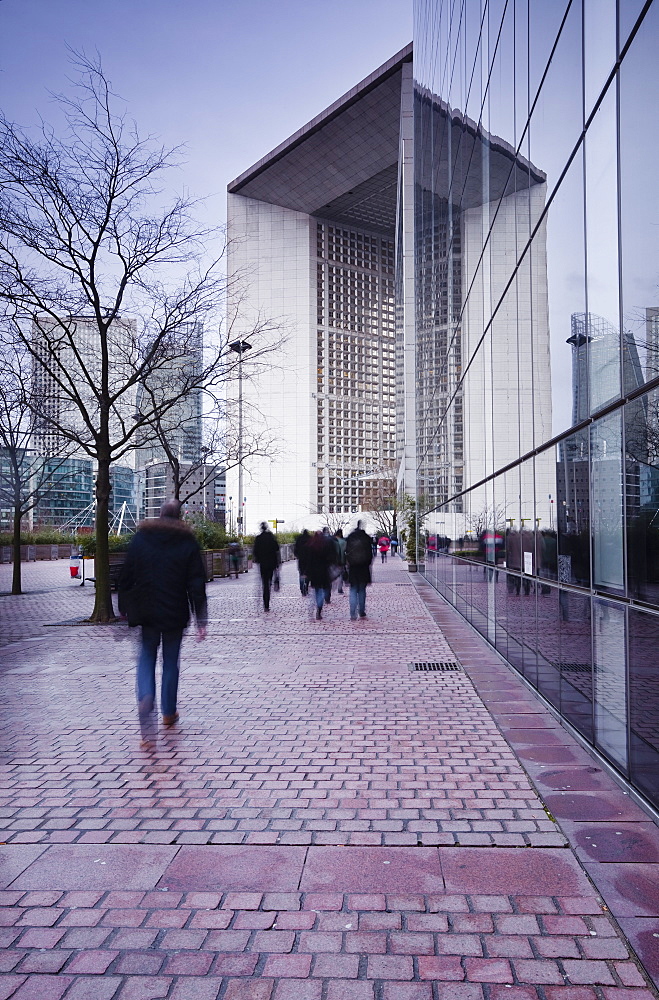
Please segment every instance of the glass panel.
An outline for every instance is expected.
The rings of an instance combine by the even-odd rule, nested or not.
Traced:
[[[592,109],[616,60],[616,0],[584,0],[584,54],[586,118]]]
[[[533,164],[547,175],[547,193],[553,190],[574,147],[578,142],[583,129],[582,25],[581,4],[573,1],[568,14],[554,54],[532,109],[530,125],[530,158]],[[560,10],[561,4],[544,5],[556,9]]]
[[[514,95],[515,44],[514,27],[514,12],[512,3],[499,4],[499,10],[495,11],[491,1],[488,5],[489,36],[491,69],[488,86],[489,102],[489,122],[488,129],[491,133],[505,138],[512,146],[515,142]]]
[[[557,467],[556,522],[558,533],[558,548],[557,569],[559,582],[590,586],[590,538],[589,435],[586,429],[569,436],[557,446]]]
[[[559,589],[543,583],[538,585],[537,610],[537,647],[538,651],[537,682],[538,690],[558,709],[560,705],[560,624]]]
[[[645,793],[655,805],[659,805],[659,672],[657,668],[657,649],[659,645],[659,618],[651,614],[630,609],[629,614],[629,682],[630,714],[630,769],[632,782]]]
[[[549,209],[547,221],[547,273],[551,351],[552,409],[552,435],[556,435],[589,416],[588,384],[587,339],[581,336],[578,328],[579,320],[585,313],[585,262],[583,149],[576,156],[562,182]]]
[[[560,713],[580,732],[588,739],[592,739],[593,730],[592,707],[593,693],[591,631],[591,607],[590,598],[561,588],[559,595],[561,691]]]
[[[529,92],[533,101],[549,59],[552,48],[557,37],[564,14],[569,4],[566,0],[555,0],[551,4],[544,0],[529,0]],[[573,5],[580,7],[579,2]]]
[[[600,599],[594,599],[593,606],[594,701],[595,705],[595,743],[624,771],[627,767],[627,704],[626,679],[625,608]]]
[[[659,6],[655,3],[648,13],[624,60],[620,73],[620,181],[622,270],[624,390],[629,393],[645,381],[659,376],[659,230],[656,206],[656,174],[659,157],[659,135],[656,129],[648,129],[647,122],[654,116],[659,105],[659,75],[656,71],[657,41],[659,34]]]
[[[589,352],[590,396],[591,413],[620,396],[620,357],[618,271],[618,243],[615,90],[611,88],[590,126],[585,139],[586,165],[587,298],[588,313],[580,319],[577,329],[580,338],[586,338]]]
[[[659,390],[655,390],[625,405],[625,445],[628,590],[629,596],[659,606]]]
[[[514,0],[515,16],[515,146],[523,156],[529,159],[529,146],[528,133],[523,140],[522,135],[527,126],[529,111],[529,86],[528,82],[529,62],[528,0]]]
[[[621,591],[624,587],[623,516],[622,438],[621,431],[621,414],[619,410],[592,424],[590,429],[592,473],[591,483],[592,493],[593,587]]]
[[[618,0],[619,14],[619,49],[622,49],[629,36],[644,5],[644,0]]]

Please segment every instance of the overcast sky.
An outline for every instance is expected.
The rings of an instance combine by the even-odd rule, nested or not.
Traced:
[[[126,99],[142,133],[155,133],[168,145],[186,144],[188,162],[180,180],[197,196],[212,196],[207,204],[214,221],[224,221],[226,184],[412,40],[412,0],[177,0],[0,0],[0,105],[15,120],[25,124],[35,123],[37,110],[45,119],[52,115],[48,90],[65,91],[69,72],[67,45],[93,54],[97,49],[115,90]]]

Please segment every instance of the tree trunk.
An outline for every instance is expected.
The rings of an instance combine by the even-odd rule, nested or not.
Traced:
[[[95,565],[95,604],[90,620],[97,623],[108,623],[115,619],[110,584],[109,559],[109,510],[110,488],[110,462],[109,457],[99,457],[96,484],[96,509],[95,528],[96,542]]]
[[[20,539],[21,529],[21,514],[19,508],[15,508],[13,518],[13,536],[12,540],[13,552],[12,595],[22,595],[21,576],[21,555],[20,551],[21,543]]]

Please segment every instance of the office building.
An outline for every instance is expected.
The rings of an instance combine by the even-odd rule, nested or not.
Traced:
[[[258,413],[278,444],[272,462],[262,458],[245,462],[246,528],[252,532],[262,519],[283,519],[286,529],[323,524],[324,518],[359,512],[365,480],[396,461],[396,382],[395,247],[400,133],[403,80],[411,81],[411,45],[233,181],[228,188],[228,225],[231,238],[229,270],[250,274],[243,305],[247,329],[258,313],[281,320],[288,340],[272,372],[261,374],[256,385],[243,384],[247,418],[258,422]],[[230,473],[227,486],[228,494],[238,497],[237,474]]]

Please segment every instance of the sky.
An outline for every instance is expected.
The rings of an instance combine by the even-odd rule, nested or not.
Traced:
[[[93,55],[98,51],[114,89],[125,101],[142,134],[157,135],[167,146],[185,145],[187,162],[180,175],[180,185],[196,197],[204,197],[208,225],[224,222],[227,184],[407,44],[412,38],[412,0],[189,0],[0,0],[0,105],[12,120],[28,125],[53,116],[51,92],[66,91],[71,73],[69,47]]]

